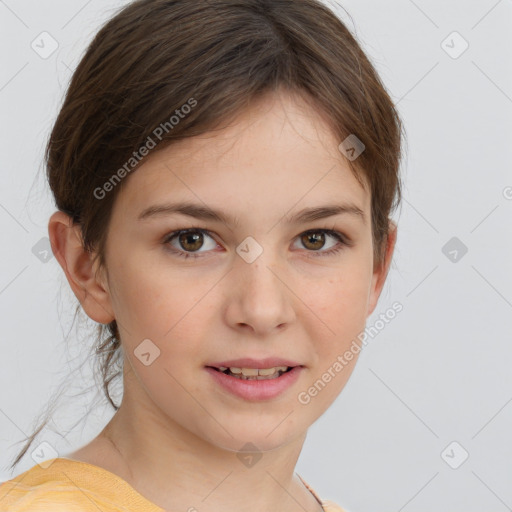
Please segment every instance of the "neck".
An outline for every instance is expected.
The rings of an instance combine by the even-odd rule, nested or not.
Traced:
[[[98,437],[107,450],[103,450],[105,457],[102,465],[123,478],[138,492],[156,505],[167,510],[183,510],[193,512],[197,509],[206,512],[247,512],[255,510],[284,510],[292,512],[322,512],[322,508],[314,496],[304,485],[294,470],[306,436],[306,432],[286,444],[272,450],[246,454],[224,449],[194,434],[158,411],[150,400],[138,402],[135,389],[133,394],[125,387],[123,401],[118,411]],[[148,402],[151,406],[140,406]]]

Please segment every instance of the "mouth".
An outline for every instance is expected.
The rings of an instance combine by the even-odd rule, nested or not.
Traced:
[[[228,367],[219,367],[207,366],[207,367],[234,378],[242,380],[267,380],[276,379],[292,370],[296,366],[280,366],[268,368],[250,368]]]
[[[254,360],[244,360],[244,367],[237,360],[238,366],[233,366],[234,361],[228,366],[222,366],[218,363],[211,365],[205,366],[206,372],[210,374],[213,379],[212,383],[231,394],[248,401],[262,401],[275,399],[293,386],[298,380],[305,367],[301,365],[290,366],[285,365],[286,361],[274,359],[272,364],[260,362],[254,365]],[[255,368],[247,367],[245,365],[255,366]],[[288,364],[294,364],[290,360]]]

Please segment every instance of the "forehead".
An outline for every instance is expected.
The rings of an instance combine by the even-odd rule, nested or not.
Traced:
[[[154,203],[178,199],[204,203],[224,210],[247,211],[249,206],[260,214],[278,206],[282,214],[310,205],[346,202],[358,204],[363,211],[369,208],[369,196],[355,178],[345,158],[338,149],[340,142],[320,113],[297,96],[286,93],[272,93],[261,98],[240,114],[226,127],[196,137],[184,139],[151,154],[139,168],[126,178],[118,202],[124,212],[138,213]]]

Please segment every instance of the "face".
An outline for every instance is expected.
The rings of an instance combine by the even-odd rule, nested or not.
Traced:
[[[126,180],[115,204],[107,235],[106,256],[108,275],[103,282],[107,291],[106,307],[117,321],[125,357],[125,371],[131,374],[124,397],[170,428],[192,433],[211,444],[230,450],[239,450],[248,442],[263,451],[278,447],[303,434],[340,393],[353,370],[358,354],[340,364],[340,359],[364,329],[366,319],[375,306],[385,277],[374,270],[369,194],[356,180],[338,149],[339,142],[319,115],[294,95],[276,94],[267,96],[237,118],[228,128],[183,141],[154,154]],[[250,388],[243,397],[219,383],[236,380],[206,367],[241,358],[280,358],[299,368],[274,380],[263,381],[271,392],[284,377],[289,381],[278,394],[256,394],[254,383],[237,379],[235,389]],[[306,211],[341,206],[337,214],[303,216]],[[187,203],[190,208],[171,212],[170,204]]]

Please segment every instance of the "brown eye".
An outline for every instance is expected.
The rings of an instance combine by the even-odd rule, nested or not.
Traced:
[[[186,232],[178,235],[178,240],[182,248],[187,251],[195,251],[201,248],[203,244],[203,234],[199,232]]]
[[[163,243],[167,246],[170,251],[185,258],[191,257],[201,257],[210,249],[215,249],[217,244],[209,232],[205,230],[194,228],[179,230],[170,234],[165,238]],[[210,247],[208,247],[208,239],[210,239]]]
[[[297,237],[297,242],[301,247],[306,249],[306,254],[317,257],[318,256],[329,256],[334,255],[344,248],[353,246],[353,242],[348,237],[337,231],[326,229],[317,229],[306,231]]]
[[[318,250],[322,248],[325,243],[325,233],[319,232],[313,233],[306,233],[302,235],[301,239],[304,246],[309,249],[314,250]]]

